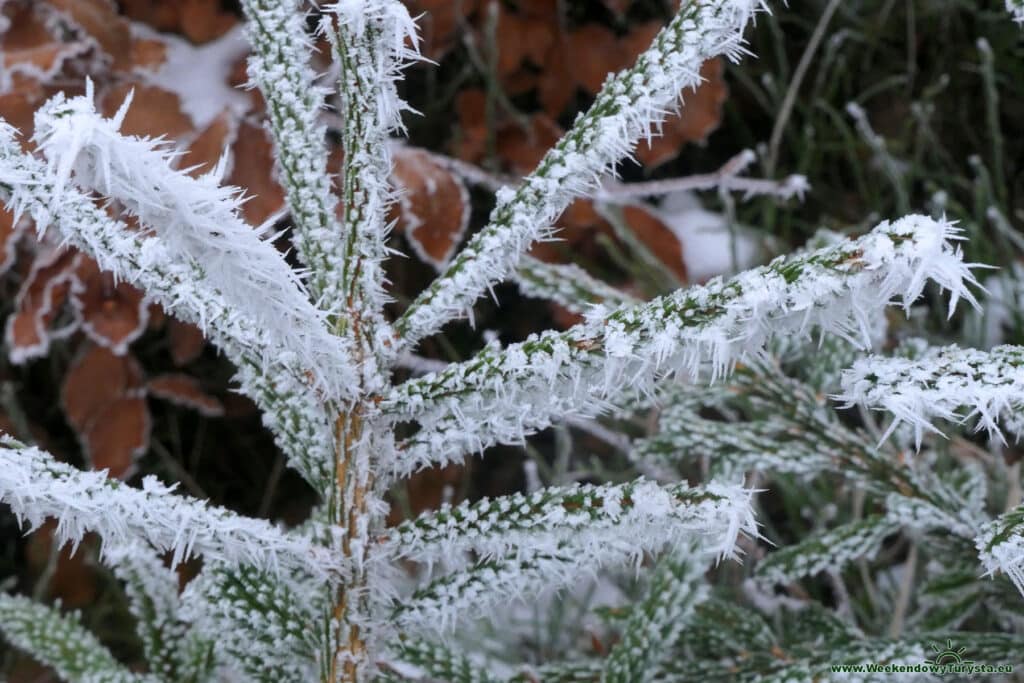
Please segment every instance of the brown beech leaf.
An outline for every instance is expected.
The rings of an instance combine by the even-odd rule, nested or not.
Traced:
[[[15,262],[18,242],[26,228],[28,221],[25,217],[21,217],[16,221],[13,213],[4,206],[0,206],[0,275],[7,272]]]
[[[205,346],[205,340],[201,330],[193,324],[181,321],[170,316],[167,325],[167,333],[170,353],[175,366],[181,367],[190,363],[200,356]]]
[[[123,479],[133,474],[135,457],[148,450],[151,419],[145,396],[122,396],[108,404],[97,413],[95,421],[82,439],[83,450],[93,469],[108,470],[111,477]]]
[[[110,58],[114,69],[123,71],[131,68],[131,40],[128,22],[118,14],[116,5],[109,0],[46,0],[50,5],[65,15],[86,34],[91,37]]]
[[[275,171],[272,140],[263,126],[248,122],[242,122],[239,127],[235,142],[232,147],[233,162],[231,171],[226,183],[243,188],[248,199],[242,207],[242,214],[251,225],[258,226],[284,208],[285,194],[275,176]]]
[[[420,16],[417,23],[422,42],[421,52],[431,60],[438,61],[454,46],[458,33],[460,20],[467,18],[476,11],[480,0],[462,0],[461,3],[453,0],[404,0],[412,17]]]
[[[180,100],[176,94],[153,85],[149,85],[139,81],[127,81],[116,84],[106,92],[102,99],[101,110],[105,117],[113,116],[123,103],[130,91],[134,90],[134,97],[121,128],[122,134],[131,135],[157,137],[162,135],[171,138],[185,137],[193,131],[193,124],[191,119],[182,108]]]
[[[426,511],[439,509],[445,501],[455,504],[461,501],[454,498],[458,488],[457,484],[461,481],[465,471],[465,467],[458,465],[449,465],[441,468],[436,467],[419,471],[408,478],[405,483],[410,513],[414,517]],[[392,505],[388,521],[389,525],[395,525],[403,520],[401,507]]]
[[[59,550],[57,561],[47,587],[47,598],[55,598],[60,600],[63,607],[78,608],[93,603],[97,595],[97,575],[96,570],[90,558],[95,537],[90,534],[72,555],[72,544],[67,544]],[[54,542],[54,532],[56,528],[56,520],[49,519],[29,535],[25,550],[26,563],[36,576],[42,573],[49,562]],[[13,679],[17,680],[37,680],[35,679]]]
[[[151,72],[157,72],[165,62],[167,57],[167,45],[164,41],[157,39],[133,38],[131,45],[131,51],[133,66]]]
[[[445,265],[454,252],[467,228],[471,211],[469,194],[461,179],[442,166],[427,151],[408,147],[399,147],[394,152],[392,177],[395,185],[402,191],[392,211],[398,230],[402,231],[419,257],[439,270]]]
[[[623,218],[638,239],[649,249],[652,254],[660,260],[676,274],[681,282],[688,282],[684,261],[682,246],[674,232],[667,226],[654,214],[642,206],[625,206],[623,210]]]
[[[533,171],[546,153],[561,137],[563,131],[554,120],[541,112],[530,117],[530,130],[524,130],[517,124],[510,122],[503,124],[499,129],[497,139],[497,152],[509,169],[518,174],[525,175]]]
[[[705,81],[694,91],[688,90],[683,93],[683,106],[678,114],[670,116],[662,126],[662,134],[652,138],[650,142],[640,141],[636,151],[637,158],[648,168],[654,168],[677,157],[687,142],[702,142],[720,125],[723,105],[728,96],[728,87],[724,80],[724,63],[719,57],[704,63],[700,72]]]
[[[236,140],[238,128],[236,119],[228,111],[224,111],[202,131],[196,137],[189,146],[187,152],[179,162],[179,166],[192,169],[188,172],[194,176],[206,174],[213,169],[225,153],[231,154],[230,148]]]
[[[588,23],[570,32],[568,36],[568,50],[572,56],[571,69],[575,84],[591,95],[596,95],[609,73],[616,72],[622,68],[627,60],[624,49],[615,34],[607,27],[594,23]]]
[[[223,9],[223,3],[219,0],[120,0],[121,9],[127,17],[146,24],[161,32],[174,32],[183,34],[194,43],[205,43],[220,37],[235,25],[239,19],[232,13]]]
[[[106,407],[126,396],[141,395],[144,387],[143,371],[137,360],[130,355],[118,356],[103,347],[90,345],[77,355],[64,377],[61,394],[61,405],[68,423],[82,436],[90,430]]]
[[[9,75],[28,76],[38,81],[48,82],[59,72],[65,60],[72,58],[87,51],[88,47],[79,41],[62,41],[48,28],[37,8],[30,4],[18,4],[12,3],[4,7],[3,14],[10,23],[8,30],[0,34],[0,52],[3,56],[3,66]]]
[[[112,273],[101,271],[93,259],[80,253],[76,269],[76,277],[72,289],[72,302],[81,320],[81,327],[90,339],[101,346],[108,348],[117,355],[126,354],[130,343],[136,339],[145,331],[148,321],[148,303],[142,291],[123,281],[115,282]]]
[[[192,376],[181,373],[170,373],[151,378],[147,383],[148,395],[168,401],[177,405],[192,409],[207,417],[218,417],[224,414],[223,404],[215,397],[204,392],[198,380]]]
[[[55,331],[51,329],[67,298],[74,275],[74,260],[77,253],[65,248],[38,254],[27,277],[24,281],[15,300],[15,311],[7,318],[5,332],[11,362],[19,363],[45,355],[53,338],[69,334],[73,329]]]

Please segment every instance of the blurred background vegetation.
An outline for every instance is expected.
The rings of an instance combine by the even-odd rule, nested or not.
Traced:
[[[804,0],[759,16],[748,34],[751,55],[738,64],[707,65],[708,81],[666,129],[667,136],[618,169],[625,182],[673,178],[715,171],[746,148],[758,154],[747,175],[771,180],[802,173],[812,186],[802,201],[709,192],[699,196],[704,209],[720,216],[732,236],[757,245],[758,261],[798,248],[821,227],[855,235],[881,220],[915,212],[946,215],[963,227],[968,260],[997,266],[1010,276],[1024,246],[1024,33],[1008,19],[1001,0]],[[283,463],[253,406],[230,391],[231,368],[209,347],[133,294],[38,240],[8,219],[3,238],[8,261],[0,283],[2,316],[40,325],[47,342],[39,353],[9,328],[0,358],[0,426],[79,465],[105,467],[133,481],[151,473],[231,509],[293,524],[303,519],[316,497]],[[413,65],[401,89],[416,112],[405,117],[411,146],[469,163],[494,182],[525,174],[592,98],[606,70],[625,67],[675,9],[669,0],[408,0],[412,12],[421,12],[425,55],[436,62]],[[210,162],[227,146],[236,163],[229,181],[260,197],[247,217],[255,223],[279,218],[281,202],[260,125],[262,104],[256,95],[199,121],[189,105],[187,87],[178,92],[157,76],[173,52],[218,62],[226,86],[243,84],[244,53],[215,48],[236,35],[241,13],[235,2],[158,0],[1,0],[0,115],[25,130],[32,109],[56,91],[80,92],[82,77],[91,75],[112,104],[136,86],[137,134],[164,135],[191,153],[182,164]],[[694,259],[680,230],[654,202],[623,216],[626,230],[579,202],[560,221],[565,242],[544,245],[534,254],[551,261],[575,261],[624,288],[649,296],[671,285],[693,282]],[[394,519],[451,500],[501,494],[571,465],[578,478],[617,479],[627,469],[621,454],[595,435],[563,426],[461,468],[425,472],[394,493]],[[139,653],[119,586],[94,560],[97,545],[86,543],[74,558],[51,547],[47,528],[24,536],[11,513],[0,505],[0,585],[83,609],[85,624],[128,660]],[[407,168],[403,183],[414,198],[430,173],[469,190],[470,204],[460,196],[416,197],[433,223],[418,227],[398,210],[394,246],[406,253],[444,254],[468,232],[482,226],[493,203],[493,193],[438,160],[429,170]],[[462,359],[493,337],[511,342],[543,328],[572,324],[574,315],[503,285],[478,305],[475,327],[460,323],[422,345],[422,356],[443,361]],[[1024,342],[1021,320],[956,317],[947,323],[938,300],[926,325],[933,335],[969,345]],[[390,268],[396,312],[437,273],[429,258],[394,258]],[[777,528],[800,527],[799,510],[811,501],[828,501],[828,492],[781,487],[765,521]],[[47,673],[0,644],[0,673],[12,681],[47,681]],[[46,65],[48,74],[1,77],[19,59]],[[1015,291],[1009,281],[995,293]]]

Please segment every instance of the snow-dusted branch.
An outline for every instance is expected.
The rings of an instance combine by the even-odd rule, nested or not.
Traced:
[[[629,388],[649,391],[665,373],[688,372],[695,378],[704,364],[710,364],[712,379],[727,372],[745,354],[758,354],[773,336],[805,336],[814,328],[844,337],[861,346],[870,346],[870,316],[897,298],[908,309],[930,279],[951,292],[951,311],[960,297],[975,302],[967,286],[976,282],[951,241],[959,237],[954,225],[922,216],[909,216],[894,222],[883,222],[866,236],[756,268],[726,281],[715,279],[706,285],[678,291],[639,306],[620,308],[603,316],[593,311],[587,321],[564,332],[545,332],[502,350],[489,348],[468,361],[400,385],[383,398],[379,408],[396,419],[419,421],[422,430],[401,445],[395,473],[406,473],[428,464],[458,461],[467,451],[478,450],[496,443],[514,443],[565,415],[594,415],[609,407],[608,399]]]
[[[103,269],[112,272],[117,278],[132,283],[175,316],[198,325],[208,339],[221,348],[238,369],[237,379],[244,393],[254,399],[263,411],[263,418],[294,467],[315,486],[329,476],[325,468],[331,464],[331,422],[322,403],[309,389],[305,368],[264,329],[242,313],[209,280],[200,260],[172,251],[160,236],[143,234],[110,217],[87,196],[70,187],[58,194],[54,177],[42,162],[21,153],[12,129],[0,125],[0,199],[16,212],[31,215],[40,230],[55,229],[63,240],[91,255]]]
[[[298,0],[244,0],[242,6],[247,18],[245,25],[246,35],[253,48],[248,63],[248,74],[265,99],[270,130],[274,140],[280,180],[286,192],[294,229],[292,239],[300,258],[310,269],[307,280],[312,297],[326,307],[336,306],[343,298],[340,278],[343,267],[340,224],[336,216],[337,197],[333,193],[327,167],[326,127],[319,119],[326,92],[315,84],[315,75],[308,62],[312,45],[305,28],[304,4]]]
[[[1007,345],[984,351],[953,346],[929,350],[918,359],[870,357],[859,360],[842,375],[843,391],[837,398],[851,404],[859,404],[889,412],[894,418],[886,437],[902,422],[914,427],[918,448],[924,431],[939,432],[930,422],[937,419],[950,420],[960,425],[977,420],[977,429],[985,429],[993,436],[1000,436],[1003,429],[1017,439],[1024,433],[1024,348]]]
[[[1024,595],[1024,504],[1004,514],[986,525],[975,540],[981,561],[990,576],[1002,571],[1011,579],[1020,592]]]
[[[37,528],[49,517],[58,518],[57,543],[71,542],[76,545],[88,531],[98,533],[107,545],[115,547],[145,540],[161,552],[173,552],[173,565],[198,553],[232,563],[242,563],[277,571],[284,567],[308,568],[325,576],[338,566],[325,549],[312,546],[307,540],[286,533],[262,520],[247,518],[198,500],[180,496],[152,476],[144,478],[141,490],[107,477],[106,471],[82,471],[58,461],[38,448],[24,446],[6,437],[0,440],[0,500],[10,506],[15,515],[33,529]]]
[[[863,519],[810,535],[799,543],[785,547],[770,554],[757,568],[756,579],[763,584],[784,584],[828,570],[842,570],[846,564],[858,559],[873,557],[886,537],[899,530],[899,524],[885,515],[872,515]]]
[[[575,264],[549,264],[529,256],[523,256],[516,271],[516,280],[521,292],[526,296],[550,300],[577,314],[585,314],[596,304],[604,304],[611,308],[624,304],[639,303],[634,297],[592,276]]]
[[[690,489],[684,484],[668,488],[643,480],[626,485],[543,490],[530,496],[520,495],[442,510],[403,524],[379,549],[386,556],[406,556],[424,562],[456,559],[467,551],[474,551],[481,560],[467,569],[459,569],[434,580],[397,606],[395,617],[406,629],[436,628],[438,623],[446,627],[467,616],[478,616],[496,602],[541,591],[556,590],[604,567],[639,561],[645,552],[676,552],[690,547],[695,561],[734,556],[737,537],[742,533],[756,538],[757,531],[750,507],[751,491],[737,486],[710,484],[705,489]]]
[[[674,646],[693,618],[696,606],[710,597],[710,588],[704,577],[706,567],[700,561],[700,553],[681,552],[663,557],[654,572],[643,599],[635,606],[623,629],[622,638],[612,649],[607,658],[601,680],[607,683],[626,683],[653,680],[661,662],[671,658]]]
[[[795,197],[801,200],[810,187],[807,178],[801,175],[792,175],[779,180],[740,177],[741,173],[757,158],[751,150],[745,150],[728,161],[720,169],[711,173],[642,182],[624,183],[606,181],[594,195],[595,199],[611,203],[628,202],[639,197],[648,197],[686,191],[717,189],[744,193],[745,198],[767,195],[786,200]]]
[[[109,650],[72,615],[64,616],[55,609],[21,596],[0,594],[0,633],[12,644],[31,653],[38,659],[55,670],[64,680],[103,683],[161,683],[161,679],[154,676],[135,674],[115,659]]]
[[[582,539],[581,545],[592,545],[586,552],[599,554],[602,546],[628,548],[635,554],[659,549],[667,543],[676,545],[681,538],[708,533],[702,548],[710,554],[721,556],[730,554],[740,531],[756,536],[749,510],[750,491],[737,487],[711,484],[703,488],[690,488],[686,483],[664,486],[649,481],[640,480],[624,484],[598,486],[583,485],[566,488],[546,488],[531,494],[518,493],[492,500],[486,499],[424,514],[388,530],[374,551],[380,557],[413,559],[419,562],[430,563],[452,558],[469,550],[486,559],[513,553],[528,553],[546,547],[555,547],[560,541],[592,534],[592,538]]]
[[[714,0],[707,2],[685,4],[678,15],[658,34],[650,48],[640,55],[635,65],[608,79],[589,110],[579,117],[563,138],[545,156],[536,169],[516,189],[505,188],[497,192],[497,203],[488,225],[473,238],[442,275],[417,298],[397,323],[397,330],[409,345],[439,330],[447,321],[463,315],[489,286],[508,277],[516,268],[523,253],[531,243],[550,234],[552,223],[573,199],[598,187],[601,175],[630,152],[637,141],[651,134],[651,128],[661,122],[685,89],[699,86],[702,62],[721,53],[735,60],[742,52],[742,33],[746,23],[761,3],[756,0]]]
[[[382,310],[387,300],[384,290],[385,279],[382,264],[388,253],[386,242],[389,229],[387,210],[393,195],[389,182],[391,161],[388,139],[391,132],[402,127],[400,115],[407,105],[398,97],[396,86],[402,65],[418,58],[416,28],[404,5],[396,0],[344,0],[329,7],[336,20],[323,24],[331,41],[340,72],[339,95],[344,123],[342,133],[344,156],[341,184],[343,258],[342,285],[343,303],[358,320],[351,321],[350,325],[371,324],[376,328],[373,352],[382,353],[380,346],[385,340]]]
[[[67,100],[59,93],[36,113],[36,141],[48,160],[53,177],[55,201],[60,201],[70,182],[120,202],[147,228],[151,228],[161,239],[173,262],[201,264],[204,280],[217,289],[237,314],[246,317],[274,342],[276,348],[294,358],[333,399],[351,390],[352,370],[349,354],[341,339],[328,332],[325,315],[312,305],[301,281],[272,243],[243,221],[239,215],[240,197],[236,188],[218,186],[217,172],[196,179],[172,167],[173,154],[151,140],[121,135],[118,130],[130,104],[130,97],[112,119],[101,118],[93,106],[91,89],[88,95]]]
[[[1009,12],[1013,20],[1019,24],[1024,25],[1024,0],[1005,0],[1006,7],[1006,11]]]

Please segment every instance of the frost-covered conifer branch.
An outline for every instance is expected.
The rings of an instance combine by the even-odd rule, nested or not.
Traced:
[[[394,672],[396,680],[409,681],[425,681],[435,680],[453,683],[498,683],[504,679],[490,674],[485,666],[472,661],[464,654],[442,643],[422,638],[408,637],[399,640],[391,649],[384,662],[386,672]]]
[[[400,536],[386,541],[384,553],[405,553],[402,540],[420,551],[410,557],[420,561],[455,560],[466,551],[475,550],[478,561],[467,569],[456,569],[435,579],[398,604],[394,617],[403,629],[416,630],[454,625],[458,619],[482,616],[494,603],[560,589],[603,567],[639,561],[644,552],[677,552],[690,547],[695,562],[734,554],[738,534],[758,535],[749,507],[750,490],[711,484],[706,490],[688,491],[685,486],[663,488],[646,481],[631,485],[549,491],[534,498],[520,498],[517,505],[505,505],[502,500],[440,511],[438,520],[429,515],[404,525]],[[466,534],[460,534],[454,513],[461,517]]]
[[[447,269],[406,311],[395,326],[408,346],[439,330],[448,320],[464,315],[474,302],[487,288],[512,274],[529,244],[548,235],[551,224],[573,199],[595,189],[606,170],[630,153],[637,141],[651,134],[651,128],[661,122],[685,89],[700,85],[700,67],[705,60],[723,54],[735,61],[743,51],[742,32],[751,15],[762,5],[758,0],[715,0],[685,3],[676,17],[658,34],[650,48],[639,56],[635,65],[608,79],[590,108],[544,157],[536,169],[515,189],[507,188],[497,191],[497,204],[486,227],[475,235]]]
[[[672,657],[672,648],[691,621],[696,607],[709,597],[710,589],[704,578],[705,567],[699,562],[699,553],[688,554],[684,552],[662,558],[652,577],[644,598],[632,608],[632,613],[623,628],[622,638],[612,649],[607,658],[602,679],[606,683],[629,683],[652,680],[663,662]]]
[[[186,612],[199,632],[213,642],[220,660],[230,662],[233,668],[245,674],[248,680],[270,683],[311,681],[316,679],[318,642],[318,632],[310,626],[322,619],[314,605],[311,589],[320,587],[313,584],[303,585],[290,579],[288,573],[272,574],[250,566],[229,566],[214,562],[205,567],[201,576],[188,585],[183,596]]]
[[[608,398],[628,388],[650,391],[659,376],[680,371],[696,376],[704,364],[710,364],[712,378],[728,372],[737,360],[760,351],[773,336],[806,335],[815,327],[863,346],[870,345],[870,317],[897,298],[907,310],[930,279],[951,292],[950,311],[960,297],[976,304],[968,285],[977,283],[951,241],[959,237],[952,224],[917,215],[882,223],[865,236],[748,271],[726,281],[716,279],[703,286],[681,290],[638,306],[620,308],[603,316],[593,312],[587,321],[564,332],[545,332],[502,350],[487,348],[472,359],[400,385],[382,399],[380,409],[398,419],[416,419],[423,429],[401,445],[395,474],[407,473],[420,467],[460,460],[467,451],[478,450],[496,443],[514,443],[565,415],[594,415],[609,407]]]
[[[0,633],[15,646],[30,653],[43,663],[53,668],[62,679],[73,682],[80,681],[90,683],[162,683],[158,677],[134,673],[117,661],[107,648],[91,633],[81,626],[73,615],[63,615],[57,610],[25,597],[0,594]]]
[[[913,426],[918,448],[924,431],[939,432],[931,423],[938,418],[961,424],[977,421],[976,429],[985,429],[993,436],[1001,436],[1003,429],[1017,439],[1024,431],[1024,348],[1006,345],[995,348],[988,352],[954,346],[932,349],[916,359],[871,357],[858,360],[842,377],[843,392],[837,397],[849,404],[860,404],[892,413],[894,419],[885,437],[903,422]]]
[[[289,567],[308,568],[326,577],[339,566],[326,549],[313,546],[305,539],[284,532],[262,520],[247,518],[198,500],[179,495],[152,476],[144,478],[142,489],[132,488],[120,481],[108,478],[105,471],[82,471],[63,463],[35,447],[24,446],[5,436],[0,442],[0,500],[10,506],[15,515],[32,529],[38,528],[48,517],[57,518],[56,539],[62,545],[70,540],[76,547],[86,532],[97,532],[107,545],[115,548],[129,543],[145,541],[161,552],[173,552],[172,565],[197,554],[206,554],[226,562],[239,563],[276,571]]]
[[[573,539],[590,548],[586,552],[600,554],[602,546],[610,548],[612,544],[633,548],[633,552],[655,551],[666,543],[676,544],[682,537],[708,536],[701,551],[719,556],[730,555],[739,532],[756,536],[756,529],[748,508],[751,491],[713,483],[703,488],[692,488],[684,483],[664,486],[648,481],[640,480],[619,485],[556,487],[542,489],[529,495],[518,493],[491,500],[487,499],[427,513],[389,529],[374,551],[379,559],[405,558],[429,564],[457,557],[468,551],[485,558],[530,552],[557,545],[563,539]]]
[[[286,192],[294,229],[292,239],[300,258],[310,269],[307,280],[313,299],[336,314],[343,299],[340,277],[344,266],[341,251],[341,228],[335,212],[338,201],[332,190],[327,166],[326,127],[319,119],[327,90],[317,87],[315,75],[308,61],[313,46],[305,28],[303,3],[298,0],[246,0],[241,4],[247,18],[245,25],[246,34],[253,48],[248,64],[249,77],[259,89],[267,104],[269,127],[274,140],[280,180]]]
[[[391,132],[402,128],[401,113],[408,106],[398,97],[396,86],[402,65],[419,58],[416,28],[404,5],[395,0],[343,0],[328,8],[335,18],[333,24],[325,22],[324,27],[331,41],[340,72],[339,95],[344,124],[342,135],[344,155],[341,183],[343,257],[342,286],[343,306],[349,307],[349,315],[357,315],[367,320],[352,323],[383,325],[382,308],[387,299],[383,288],[386,280],[382,266],[388,252],[386,241],[390,226],[387,220],[387,210],[393,195],[389,182],[391,162],[388,140]],[[375,347],[386,341],[386,334],[373,339]]]
[[[1019,506],[987,524],[977,538],[976,543],[982,563],[990,576],[1002,572],[1007,575],[1022,594],[1024,594],[1024,506]]]
[[[771,553],[757,566],[756,579],[764,584],[784,584],[828,570],[840,570],[847,564],[855,560],[873,557],[880,547],[885,538],[898,530],[900,524],[885,515],[873,515],[812,535],[799,542]]]
[[[182,617],[178,589],[178,575],[166,567],[150,548],[136,543],[105,549],[104,558],[124,584],[131,612],[136,621],[137,630],[143,645],[149,670],[165,681],[199,682],[207,680],[213,665],[213,642],[196,635]]]
[[[197,178],[172,167],[173,155],[153,141],[119,134],[118,130],[130,104],[130,97],[115,117],[105,120],[95,111],[91,89],[86,96],[67,99],[59,93],[36,113],[36,142],[48,160],[58,199],[70,182],[120,202],[145,226],[154,230],[176,262],[201,262],[205,280],[219,291],[239,315],[243,315],[275,342],[276,349],[295,358],[330,398],[342,398],[351,392],[353,377],[352,360],[343,340],[329,333],[324,314],[313,306],[297,275],[270,241],[244,222],[238,213],[240,205],[238,189],[219,186],[216,172]]]
[[[1014,21],[1024,26],[1024,0],[1005,0],[1006,6],[1006,11],[1009,12]]]
[[[324,481],[330,481],[333,460],[331,421],[321,400],[309,391],[308,381],[297,358],[254,321],[240,312],[209,280],[200,260],[176,253],[158,235],[145,235],[111,218],[88,197],[70,186],[58,194],[56,181],[43,163],[22,153],[11,128],[0,125],[0,199],[16,212],[31,215],[40,230],[55,229],[62,239],[92,256],[103,269],[145,291],[147,296],[184,321],[196,323],[238,369],[237,379],[243,393],[252,398],[263,411],[263,419],[294,467],[320,491]]]
[[[604,304],[610,308],[614,308],[624,304],[635,304],[639,301],[628,294],[597,279],[575,264],[549,264],[524,254],[516,271],[516,280],[521,292],[526,296],[550,300],[562,306],[572,313],[587,314],[596,304]]]

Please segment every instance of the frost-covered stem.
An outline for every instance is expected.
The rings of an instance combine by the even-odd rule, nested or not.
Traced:
[[[442,275],[414,301],[395,325],[405,344],[410,345],[440,329],[448,320],[463,315],[487,288],[511,275],[528,245],[548,234],[552,223],[574,198],[594,190],[607,169],[629,153],[638,140],[651,134],[651,127],[661,122],[685,88],[696,88],[701,82],[699,71],[704,60],[723,54],[736,60],[742,52],[742,30],[760,2],[756,0],[712,0],[686,3],[675,18],[657,35],[651,47],[640,55],[635,65],[608,79],[589,110],[579,117],[563,138],[547,153],[535,170],[515,189],[507,188],[497,191],[497,203],[487,227],[475,235]]]
[[[529,256],[523,256],[516,273],[516,278],[521,292],[526,296],[550,300],[577,314],[585,314],[597,304],[604,304],[612,308],[625,304],[633,304],[640,303],[634,297],[592,276],[575,264],[549,264]]]
[[[564,332],[546,332],[504,349],[488,348],[469,361],[452,364],[443,371],[408,381],[385,395],[378,408],[395,419],[416,419],[424,428],[404,443],[394,473],[407,473],[428,464],[457,461],[468,451],[480,450],[496,443],[515,443],[565,415],[595,415],[609,408],[609,400],[625,390],[650,391],[660,376],[677,371],[695,374],[710,363],[713,377],[722,375],[747,354],[758,354],[771,337],[790,334],[807,335],[814,327],[846,337],[861,347],[870,344],[869,317],[898,297],[908,309],[930,279],[950,291],[953,306],[958,298],[975,301],[967,286],[975,280],[950,241],[958,237],[954,225],[922,216],[909,216],[893,223],[884,222],[864,237],[786,259],[741,274],[729,280],[715,279],[706,285],[678,291],[639,306],[592,312],[588,320]]]
[[[633,612],[624,627],[622,639],[612,649],[605,664],[603,683],[628,683],[651,680],[663,661],[672,657],[672,651],[681,634],[692,619],[695,607],[709,597],[710,589],[704,578],[704,568],[698,559],[700,555],[696,553],[680,553],[662,558],[642,601],[633,607]]]
[[[746,178],[739,175],[757,158],[751,150],[745,150],[728,161],[716,171],[710,173],[658,180],[629,183],[605,181],[593,198],[610,203],[625,203],[640,197],[664,195],[685,191],[717,189],[744,193],[746,198],[763,195],[772,196],[782,199],[801,198],[811,188],[805,176],[792,175],[780,180]]]
[[[87,532],[97,532],[106,544],[114,547],[144,540],[160,551],[173,553],[172,563],[177,564],[195,554],[206,554],[230,563],[247,564],[277,572],[282,566],[316,571],[322,578],[339,569],[339,562],[325,549],[312,545],[305,539],[281,531],[266,521],[246,518],[196,499],[180,496],[151,476],[143,478],[142,489],[132,488],[117,480],[108,478],[106,471],[82,471],[56,460],[48,453],[4,437],[0,441],[0,500],[10,506],[15,515],[37,529],[49,516],[59,519],[56,534],[58,543],[71,542],[77,544]]]
[[[325,93],[316,83],[316,77],[309,63],[311,42],[305,28],[303,3],[298,0],[243,0],[242,7],[248,20],[245,25],[246,34],[253,48],[248,64],[248,72],[253,83],[258,86],[266,102],[269,127],[275,143],[281,184],[285,189],[294,227],[292,239],[300,258],[310,269],[308,284],[311,293],[321,306],[337,314],[339,303],[343,300],[340,277],[342,272],[341,239],[342,231],[335,212],[338,199],[332,190],[327,167],[326,127],[319,120]]]

